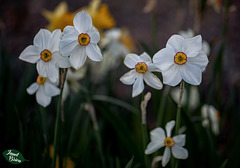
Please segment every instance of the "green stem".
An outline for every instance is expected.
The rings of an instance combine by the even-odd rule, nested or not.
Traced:
[[[175,135],[177,135],[180,127],[181,121],[181,114],[182,100],[184,89],[184,82],[182,79],[180,86],[180,92],[178,106],[177,110],[176,123],[175,131]]]
[[[161,126],[163,122],[164,112],[166,105],[167,97],[169,93],[170,89],[170,87],[168,86],[166,86],[163,92],[163,94],[161,98],[161,102],[160,103],[158,112],[157,117],[157,123],[160,127]]]
[[[148,137],[147,130],[146,112],[146,105],[145,103],[145,107],[143,107],[142,103],[144,103],[142,102],[146,103],[148,102],[144,102],[145,101],[144,98],[144,92],[142,95],[142,101],[140,106],[141,108],[142,124],[141,126],[142,134],[143,150],[145,150],[147,146]],[[147,155],[143,152],[144,156],[144,163],[146,168],[150,166],[148,166],[149,164]]]
[[[61,106],[62,92],[62,88],[61,91],[59,98],[57,110],[57,116],[55,126],[54,141],[54,151],[52,163],[52,168],[55,168],[56,162],[56,156],[58,151],[57,149],[59,148],[56,148],[60,145],[58,145],[59,135],[60,125],[61,127],[60,123],[61,125],[60,121],[61,117]]]
[[[59,164],[60,168],[64,167],[63,166],[63,158],[61,152],[62,154],[62,147],[61,149],[62,139],[62,122],[61,117],[63,120],[63,102],[62,97],[65,80],[66,79],[67,69],[60,69],[60,75],[59,81],[60,85],[60,94],[58,102],[57,111],[57,116],[55,125],[54,140],[54,151],[52,163],[52,168],[55,168],[56,164],[56,157],[58,152],[59,154]],[[60,147],[59,149],[57,148]]]

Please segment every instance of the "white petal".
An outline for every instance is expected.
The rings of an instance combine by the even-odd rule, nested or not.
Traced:
[[[93,26],[88,32],[87,32],[91,39],[90,38],[90,43],[93,44],[97,44],[98,43],[100,39],[100,35],[97,29]]]
[[[146,72],[143,76],[145,82],[150,86],[156,89],[162,89],[163,86],[161,81],[160,80],[157,76],[150,72]]]
[[[197,56],[202,49],[202,39],[201,35],[199,35],[192,38],[186,39],[185,38],[182,48],[182,52],[183,52],[187,55],[188,59],[189,57],[193,57]]]
[[[92,21],[91,17],[87,12],[83,11],[82,11],[78,13],[77,13],[74,18],[73,22],[74,26],[80,34],[81,33],[85,33],[90,29],[92,28]]]
[[[49,49],[49,43],[51,36],[51,32],[49,30],[45,29],[40,29],[40,30],[36,35],[34,38],[33,44],[38,47],[42,50],[47,49]]]
[[[68,57],[64,57],[57,51],[53,53],[52,56],[52,58],[53,56],[56,62],[58,67],[63,68],[67,68],[71,67],[71,65]]]
[[[71,53],[70,58],[70,62],[73,67],[77,70],[81,68],[84,64],[86,61],[87,56],[86,53],[86,49],[85,47],[79,46],[80,47],[76,47]]]
[[[58,67],[50,62],[49,62],[47,66],[47,71],[46,71],[48,79],[52,82],[54,83],[57,82],[58,78],[59,80],[59,71]]]
[[[149,63],[147,65],[148,67],[148,71],[153,72],[161,72],[161,70],[153,63]]]
[[[73,49],[79,45],[78,38],[79,33],[78,32],[73,26],[68,26],[64,28],[64,30],[62,38],[60,41],[59,46],[60,53],[64,56],[69,56]]]
[[[194,65],[198,67],[203,71],[204,71],[209,61],[208,62],[208,58],[207,55],[203,52],[201,51],[197,56],[188,58],[188,63]]]
[[[28,94],[32,95],[38,90],[39,86],[35,81],[34,83],[30,85],[27,89]]]
[[[124,74],[120,79],[121,82],[127,85],[131,85],[135,82],[137,74],[135,70],[135,69],[132,70]]]
[[[35,63],[39,61],[40,59],[40,55],[41,51],[40,48],[39,48],[35,46],[31,45],[27,47],[22,51],[22,52],[19,57],[19,59],[20,59],[27,62],[31,63]]]
[[[163,81],[164,84],[167,84],[171,86],[175,86],[181,82],[182,78],[180,74],[180,66],[176,65],[173,64],[170,68],[169,66],[169,69],[165,71],[162,71]]]
[[[173,128],[175,125],[175,121],[173,120],[169,122],[168,122],[165,127],[167,135],[167,137],[171,137],[171,132]]]
[[[151,62],[152,61],[150,56],[145,52],[141,54],[140,57],[141,61],[144,62]]]
[[[44,88],[45,94],[48,96],[52,96],[50,97],[55,96],[60,94],[60,89],[58,87],[51,83],[47,81],[44,83]]]
[[[202,77],[202,72],[200,68],[194,65],[188,64],[187,64],[180,69],[182,79],[186,82],[193,85],[199,85],[201,83]]]
[[[130,53],[130,54],[127,55],[124,60],[124,64],[129,68],[135,68],[135,66],[139,61],[140,63],[140,57],[138,55]]]
[[[37,92],[36,93],[36,99],[38,103],[39,104],[43,106],[44,107],[48,106],[49,105],[51,101],[51,97],[50,97],[46,95],[45,94],[43,86],[40,86]]]
[[[162,49],[156,53],[153,57],[153,62],[155,65],[156,66],[162,71],[163,71],[167,70],[170,66],[174,64],[174,57],[176,54],[172,48],[165,48],[163,49]]]
[[[91,60],[96,61],[102,61],[103,57],[102,56],[100,49],[97,44],[88,44],[90,45],[86,46],[86,51],[87,55]]]
[[[208,55],[208,57],[211,51],[211,49],[209,45],[206,41],[203,41],[202,46],[202,51]]]
[[[166,47],[166,48],[170,48],[169,47],[173,49],[175,52],[175,53],[183,51],[182,50],[182,45],[184,41],[184,38],[182,36],[178,35],[172,35],[167,42]]]
[[[169,147],[166,147],[164,151],[164,152],[162,160],[162,166],[165,167],[169,161],[171,156],[171,152]]]
[[[37,64],[37,71],[39,75],[43,77],[47,77],[47,72],[46,74],[47,69],[47,65],[48,63],[43,62],[45,61],[40,60]]]
[[[156,141],[151,141],[147,146],[146,151],[145,149],[145,154],[149,154],[153,153],[165,145],[164,144],[163,142],[160,143]]]
[[[181,135],[174,136],[173,139],[175,144],[179,146],[184,146],[185,144],[186,139],[186,135],[185,134],[181,134]]]
[[[137,77],[135,83],[133,84],[132,97],[138,96],[141,92],[142,94],[143,88],[144,90],[143,75],[141,74],[137,74]]]
[[[51,52],[54,52],[59,50],[59,45],[61,33],[61,30],[59,29],[57,29],[53,31],[51,35],[49,43],[49,47],[48,47]]]
[[[159,141],[160,143],[164,143],[165,138],[166,138],[164,130],[161,128],[160,127],[153,129],[150,133],[151,142],[152,141]]]
[[[175,146],[171,146],[173,147],[171,148],[173,156],[178,159],[186,159],[188,156],[188,151],[184,148],[177,145],[173,145]]]

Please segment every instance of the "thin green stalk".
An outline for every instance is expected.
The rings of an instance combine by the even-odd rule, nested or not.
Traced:
[[[168,86],[166,86],[163,92],[163,94],[161,98],[161,102],[160,103],[158,112],[157,117],[157,124],[160,126],[162,126],[164,114],[164,112],[166,105],[167,97],[169,93],[170,89],[170,87]]]
[[[62,155],[60,151],[61,151],[62,135],[61,137],[62,127],[61,117],[63,117],[63,104],[62,95],[65,81],[67,72],[67,69],[60,69],[60,77],[59,81],[60,85],[60,94],[58,102],[57,111],[57,116],[55,125],[54,142],[54,151],[52,163],[52,168],[55,168],[56,162],[56,157],[58,152],[59,154],[59,164],[60,168],[62,168],[63,164],[63,160]],[[57,148],[60,147],[59,149]],[[60,145],[59,143],[60,141]]]
[[[181,114],[182,100],[184,89],[184,82],[182,79],[180,86],[180,92],[178,106],[177,111],[176,122],[175,133],[177,136],[180,127],[181,121]]]
[[[148,137],[146,116],[147,113],[146,108],[148,102],[151,96],[151,94],[149,98],[149,93],[147,93],[145,97],[143,93],[142,95],[141,108],[142,124],[141,126],[142,134],[143,150],[145,150],[147,146]],[[149,163],[147,155],[143,152],[144,156],[144,160],[145,166],[146,168],[149,167]]]
[[[181,109],[182,105],[181,102],[182,104],[182,99],[184,91],[184,80],[182,80],[180,86],[180,92],[178,106],[177,110],[176,123],[175,131],[175,135],[177,135],[180,127],[181,121]],[[175,160],[175,168],[177,168],[179,163],[179,161],[177,160]]]

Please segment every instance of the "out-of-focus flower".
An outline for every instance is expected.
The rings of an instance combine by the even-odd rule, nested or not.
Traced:
[[[213,6],[213,7],[215,11],[215,12],[220,13],[222,4],[222,0],[207,0],[208,5]]]
[[[109,9],[107,5],[108,4],[101,4],[101,0],[92,0],[89,5],[90,6],[84,7],[80,10],[84,10],[90,14],[92,18],[93,24],[99,31],[102,31],[104,29],[110,29],[114,27],[115,27],[116,24],[114,19],[110,13]]]
[[[155,7],[156,9],[157,4],[157,0],[147,0],[147,2],[143,9],[144,14],[145,13],[148,13],[154,10]]]
[[[215,108],[215,107],[211,105],[206,105],[206,103],[203,107],[202,105],[201,111],[202,119],[203,117],[202,123],[203,127],[209,127],[211,124],[211,128],[214,134],[217,135],[219,134],[219,127],[220,117],[219,113]]]
[[[171,121],[167,123],[165,128],[166,130],[166,135],[165,132],[161,127],[156,128],[150,132],[150,134],[151,142],[147,145],[147,149],[145,150],[145,154],[149,154],[153,153],[159,149],[165,146],[165,148],[162,159],[162,165],[164,168],[169,161],[172,153],[173,156],[178,159],[186,159],[188,156],[188,151],[184,148],[183,147],[185,144],[186,137],[185,134],[178,135],[173,137],[171,136],[171,132],[173,128],[175,125],[175,121]]]
[[[50,104],[52,97],[60,94],[60,89],[57,87],[51,82],[46,78],[41,76],[38,76],[36,82],[35,82],[28,87],[27,90],[28,94],[33,95],[35,92],[36,94],[36,99],[38,103],[44,107],[48,106]]]
[[[51,31],[52,31],[56,29],[60,29],[62,30],[67,26],[72,26],[74,17],[78,12],[84,10],[88,12],[91,16],[92,17],[93,25],[100,31],[104,29],[108,29],[113,28],[116,24],[114,19],[110,13],[107,4],[101,4],[101,0],[92,0],[89,4],[89,5],[78,10],[77,11],[72,13],[68,11],[68,7],[66,2],[61,2],[56,8],[53,12],[47,10],[43,10],[43,16],[49,21],[49,25],[46,27]]]
[[[63,56],[68,57],[70,54],[70,62],[73,67],[77,70],[81,68],[84,64],[87,58],[87,57],[94,61],[102,61],[102,55],[100,49],[97,44],[99,42],[100,38],[99,32],[97,30],[92,24],[91,16],[87,13],[84,11],[80,11],[74,18],[73,22],[74,26],[69,26],[65,27],[62,38],[60,42],[59,49],[60,47],[60,52]]]
[[[37,70],[39,75],[44,77],[48,77],[48,79],[54,83],[58,80],[59,76],[59,73],[58,68],[67,68],[71,66],[67,57],[62,57],[60,53],[59,52],[59,44],[61,32],[59,29],[56,30],[51,33],[51,32],[45,29],[41,29],[36,35],[34,39],[33,44],[24,49],[20,55],[19,58],[24,61],[32,63],[37,63]]]
[[[156,89],[160,89],[162,88],[162,84],[158,77],[151,72],[154,71],[158,71],[156,66],[152,63],[150,56],[146,53],[145,52],[139,56],[135,54],[128,54],[125,58],[124,63],[127,67],[133,69],[127,73],[120,78],[120,81],[127,85],[132,85],[133,83],[132,97],[134,97],[138,95],[142,92],[144,88],[144,84],[143,80],[150,86]]]
[[[154,64],[162,71],[163,79],[163,83],[171,86],[175,86],[180,83],[182,79],[186,82],[195,85],[200,85],[202,78],[202,73],[205,69],[208,63],[208,59],[206,54],[202,51],[202,39],[200,35],[192,38],[186,39],[179,35],[172,35],[166,44],[166,48],[164,48],[159,51],[154,55],[153,60]]]
[[[66,165],[66,168],[74,168],[75,167],[75,163],[70,159],[72,158],[67,157],[69,158],[63,158],[63,165]],[[51,158],[53,158],[54,150],[54,146],[52,145],[50,146],[49,147],[49,153]],[[56,164],[55,168],[59,168],[60,167],[59,164],[59,157],[57,154],[56,160]]]
[[[179,31],[179,33],[184,39],[185,37],[185,39],[194,37],[195,35],[194,31],[191,29],[189,29],[185,31],[181,30],[183,31]],[[203,40],[202,45],[202,51],[206,53],[208,56],[210,53],[211,49],[210,48],[210,44],[209,46],[208,42]]]
[[[67,96],[69,95],[70,91],[71,90],[76,93],[79,91],[80,87],[80,85],[79,80],[80,80],[85,77],[86,73],[86,67],[84,66],[78,70],[75,70],[71,68],[68,69],[68,73],[67,73],[65,82],[63,92],[63,100],[66,100]]]
[[[197,108],[200,102],[200,97],[198,89],[196,86],[190,86],[189,93],[187,93],[187,89],[184,89],[182,100],[182,104],[184,107],[187,103],[187,99],[188,101],[188,106],[190,110],[193,110]],[[173,99],[177,104],[179,103],[179,99],[180,89],[179,87],[174,87],[176,88],[172,88],[171,93],[170,91],[171,96]]]
[[[68,12],[68,7],[66,2],[61,2],[56,8],[53,12],[47,10],[43,10],[42,15],[49,21],[49,25],[47,27],[48,30],[52,31],[56,29],[61,29],[63,32],[63,29],[67,26],[71,26],[73,25],[73,21],[74,15],[73,13]]]

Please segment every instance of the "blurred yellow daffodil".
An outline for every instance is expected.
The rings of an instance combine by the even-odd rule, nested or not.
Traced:
[[[107,5],[108,4],[101,4],[101,0],[93,0],[88,4],[90,5],[82,8],[81,8],[75,12],[72,13],[68,11],[68,7],[66,2],[61,2],[56,8],[53,12],[47,10],[43,10],[42,15],[49,21],[49,25],[46,27],[51,31],[52,31],[56,29],[60,29],[63,30],[66,26],[70,25],[71,27],[73,24],[73,19],[75,15],[76,14],[80,11],[84,10],[89,13],[92,18],[93,24],[96,28],[100,31],[104,29],[109,29],[115,27],[116,24],[114,19],[110,13],[109,9]]]

